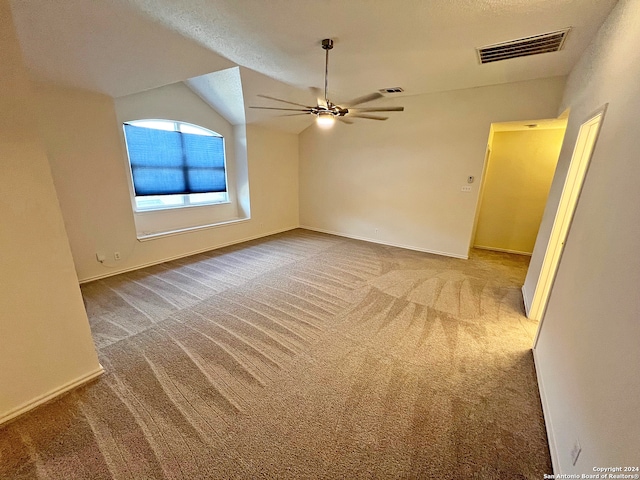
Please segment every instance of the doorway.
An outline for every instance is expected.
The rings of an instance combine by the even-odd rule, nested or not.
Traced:
[[[475,248],[527,255],[532,254],[563,140],[567,122],[566,118],[518,122],[494,123],[491,127],[471,245]]]
[[[604,105],[587,119],[580,127],[553,224],[542,264],[541,271],[535,289],[528,314],[529,318],[539,321],[538,332],[534,341],[534,349],[537,342],[547,304],[555,278],[582,188],[596,143],[607,105]]]

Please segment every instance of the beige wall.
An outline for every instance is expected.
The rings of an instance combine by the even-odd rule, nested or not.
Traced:
[[[246,183],[246,178],[238,179],[233,126],[202,100],[182,82],[177,83],[116,99],[115,106],[118,125],[129,121],[147,119],[162,119],[177,120],[201,126],[218,133],[224,137],[228,192],[230,203],[183,209],[171,209],[133,213],[138,235],[152,234],[185,228],[216,223],[250,217],[238,211],[238,204],[236,180]],[[123,157],[128,180],[130,180],[128,161]],[[125,149],[123,132],[119,130],[123,150]],[[130,191],[133,192],[133,186],[129,183]]]
[[[332,130],[324,131],[313,125],[300,134],[300,221],[302,226],[364,239],[459,257],[467,257],[474,223],[479,183],[474,183],[470,194],[460,191],[470,174],[480,179],[491,122],[555,117],[564,85],[564,76],[540,80],[392,99],[377,103],[405,105],[405,112],[390,114],[391,118],[384,122],[358,120],[352,125],[336,124]]]
[[[591,473],[594,466],[634,466],[638,464],[640,445],[640,417],[639,413],[640,383],[640,254],[640,193],[636,184],[640,174],[640,129],[637,122],[640,101],[640,0],[621,0],[571,73],[560,111],[571,108],[567,132],[532,261],[541,262],[579,127],[589,115],[605,103],[609,104],[577,207],[542,325],[535,353],[556,473]],[[570,451],[577,438],[583,448],[576,466],[572,466]],[[532,279],[528,275],[526,288]]]
[[[38,125],[45,144],[79,279],[86,277],[88,272],[109,271],[96,262],[96,252],[100,250],[108,252],[120,251],[127,256],[134,246],[135,236],[130,239],[130,233],[135,231],[123,157],[112,98],[104,95],[78,90],[37,84],[38,110]]]
[[[78,285],[71,254],[46,155],[35,126],[37,113],[32,89],[15,34],[7,0],[0,1],[0,116],[0,290],[0,423],[73,385],[101,372],[92,340]]]
[[[113,99],[102,95],[73,89],[39,85],[38,96],[40,102],[39,125],[44,137],[79,279],[83,281],[190,254],[296,227],[298,223],[298,141],[297,135],[265,130],[255,127],[232,127],[236,142],[245,142],[248,150],[248,182],[251,193],[251,219],[242,223],[212,228],[141,242],[137,240],[127,179],[128,171]],[[98,251],[106,252],[108,261],[103,264],[98,263],[95,256]],[[112,260],[114,251],[120,252],[123,258],[118,263]],[[246,189],[247,181],[238,188]]]
[[[479,247],[518,253],[532,254],[533,249],[553,177],[564,135],[564,129],[537,129],[527,130],[496,132],[491,143],[491,153],[486,170],[482,197],[474,244]]]

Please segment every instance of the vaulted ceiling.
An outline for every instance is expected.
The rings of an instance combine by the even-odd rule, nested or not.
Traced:
[[[336,47],[331,51],[329,87],[339,101],[388,87],[402,86],[408,95],[567,75],[617,0],[321,0],[12,0],[12,9],[26,62],[36,78],[99,92],[117,97],[236,66],[245,67],[251,74],[243,87],[246,102],[257,104],[255,93],[311,100],[308,86],[323,87],[324,52],[320,47],[320,39],[332,37]],[[478,64],[475,47],[565,28],[573,27],[562,51],[483,65]],[[247,121],[262,117],[248,113]]]

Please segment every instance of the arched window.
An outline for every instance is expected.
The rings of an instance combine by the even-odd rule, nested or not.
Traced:
[[[123,124],[135,198],[136,211],[143,211],[220,203],[228,202],[225,156],[224,138],[217,133],[199,126],[173,120],[135,120]]]

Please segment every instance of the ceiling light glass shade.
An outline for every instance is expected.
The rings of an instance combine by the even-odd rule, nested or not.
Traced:
[[[317,115],[317,123],[319,127],[324,128],[329,128],[333,126],[335,122],[335,118],[333,114],[330,112],[319,112]]]

